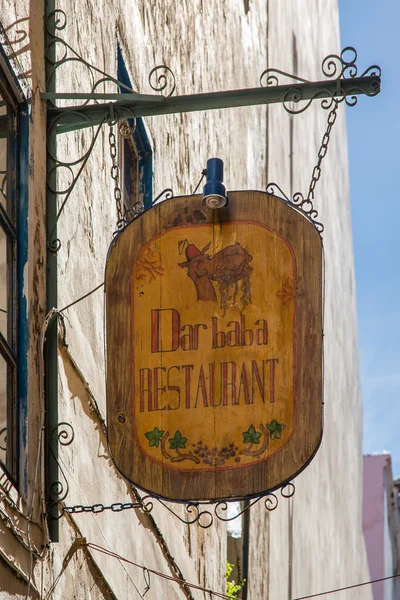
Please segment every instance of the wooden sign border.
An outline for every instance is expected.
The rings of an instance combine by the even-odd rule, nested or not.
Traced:
[[[264,191],[229,192],[227,206],[221,209],[213,210],[203,206],[201,196],[182,196],[167,200],[144,213],[127,227],[135,229],[135,235],[124,235],[127,229],[114,240],[108,253],[105,278],[106,312],[107,410],[108,442],[112,459],[123,476],[136,485],[156,496],[176,501],[201,500],[217,500],[252,497],[274,490],[292,479],[306,467],[316,453],[321,441],[323,425],[323,329],[323,257],[322,240],[314,225],[289,203]],[[171,228],[201,224],[219,224],[232,221],[255,222],[274,230],[289,243],[295,255],[297,275],[296,318],[296,373],[295,432],[291,439],[279,452],[260,463],[235,469],[211,472],[175,471],[150,461],[135,444],[133,432],[131,362],[132,335],[131,326],[131,282],[133,263],[142,246],[151,238]]]

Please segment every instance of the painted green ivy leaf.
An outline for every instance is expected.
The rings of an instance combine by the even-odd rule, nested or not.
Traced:
[[[158,448],[159,447],[159,443],[164,433],[164,430],[160,430],[156,427],[151,431],[150,431],[144,434],[149,441],[149,446],[152,447],[154,446]]]
[[[169,439],[171,449],[184,448],[186,444],[187,438],[182,436],[179,430],[177,430],[174,435],[174,437]]]
[[[259,444],[260,442],[261,432],[257,432],[254,426],[250,424],[250,426],[247,431],[248,432],[242,432],[243,438],[243,442],[246,444],[251,443],[255,444]]]
[[[270,436],[271,440],[276,439],[280,439],[283,429],[287,426],[284,424],[279,424],[274,418],[270,423],[266,425],[267,428],[270,434]]]

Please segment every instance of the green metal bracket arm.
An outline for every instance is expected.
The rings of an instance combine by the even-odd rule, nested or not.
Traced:
[[[280,85],[272,85],[264,87],[169,97],[153,95],[129,94],[70,94],[44,93],[41,98],[53,102],[59,100],[103,100],[107,102],[64,107],[48,107],[49,126],[55,128],[56,133],[63,133],[95,125],[107,119],[124,119],[219,109],[277,103],[282,103],[289,113],[296,114],[304,111],[315,99],[321,99],[323,108],[330,108],[334,101],[345,102],[350,106],[357,103],[356,95],[376,96],[380,91],[380,75],[367,76]],[[298,107],[299,102],[307,101],[305,106]]]

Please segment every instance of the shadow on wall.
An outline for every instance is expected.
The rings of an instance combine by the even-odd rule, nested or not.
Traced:
[[[105,421],[91,392],[88,384],[85,380],[79,368],[75,363],[65,347],[60,342],[59,347],[60,357],[62,360],[68,388],[70,396],[70,400],[74,401],[78,399],[85,414],[94,424],[95,430],[99,432],[98,458],[104,458],[109,461],[110,466],[113,465],[107,448],[106,429]]]

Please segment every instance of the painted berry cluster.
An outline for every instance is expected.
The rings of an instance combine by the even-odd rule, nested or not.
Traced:
[[[228,461],[233,461],[237,463],[241,462],[241,455],[259,458],[265,452],[270,442],[276,439],[280,439],[283,431],[287,425],[279,423],[274,419],[269,423],[265,424],[260,424],[258,432],[252,423],[246,431],[242,432],[243,440],[243,447],[241,448],[232,442],[226,445],[220,449],[215,446],[211,447],[201,441],[192,444],[192,449],[187,449],[187,443],[188,439],[182,435],[180,431],[176,430],[173,437],[169,437],[170,433],[156,427],[151,431],[144,433],[147,439],[150,447],[160,448],[163,456],[172,462],[180,462],[186,460],[191,460],[197,464],[201,463],[214,467],[221,467]],[[170,444],[167,449],[167,442]],[[174,451],[173,455],[170,451]]]

